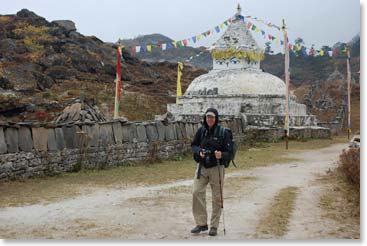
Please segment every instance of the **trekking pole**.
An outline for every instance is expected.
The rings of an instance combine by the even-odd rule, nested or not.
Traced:
[[[221,201],[221,207],[223,215],[223,227],[224,235],[226,234],[225,223],[224,213],[223,198],[222,183],[221,179],[220,166],[220,161],[221,160],[217,159],[217,163],[219,178],[220,193]]]

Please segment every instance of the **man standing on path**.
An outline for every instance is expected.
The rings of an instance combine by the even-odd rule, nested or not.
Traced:
[[[208,183],[210,183],[212,194],[212,212],[209,235],[212,236],[216,236],[222,209],[223,195],[224,167],[224,163],[229,161],[230,157],[229,147],[230,145],[230,136],[226,129],[218,124],[219,118],[217,109],[209,108],[205,113],[203,125],[196,133],[193,141],[191,145],[194,154],[194,158],[197,163],[197,167],[193,187],[193,201],[192,205],[193,215],[197,226],[191,230],[191,233],[197,234],[208,229],[207,221],[206,198],[206,188]],[[221,130],[223,134],[220,134]]]

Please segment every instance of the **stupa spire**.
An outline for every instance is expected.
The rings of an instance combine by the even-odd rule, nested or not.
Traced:
[[[237,14],[235,15],[240,16],[241,15],[242,9],[239,3],[238,2],[237,9]]]

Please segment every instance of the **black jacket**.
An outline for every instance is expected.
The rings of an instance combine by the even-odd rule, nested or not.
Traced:
[[[220,137],[219,135],[215,136],[216,128],[220,127],[218,124],[219,118],[217,110],[213,108],[209,108],[206,112],[213,112],[216,116],[214,125],[210,130],[207,124],[205,114],[204,117],[203,126],[197,131],[191,145],[194,157],[194,160],[202,165],[207,168],[213,167],[217,165],[217,161],[215,157],[214,151],[216,150],[222,152],[222,158],[220,162],[222,166],[225,161],[229,161],[230,157],[229,149],[230,137],[227,131],[224,131],[224,136]],[[207,158],[201,158],[199,152],[204,149],[211,151]],[[205,134],[201,133],[204,131]]]

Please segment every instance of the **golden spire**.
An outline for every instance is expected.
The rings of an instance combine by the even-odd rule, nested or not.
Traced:
[[[241,7],[239,3],[238,2],[237,11],[237,15],[241,15]]]

